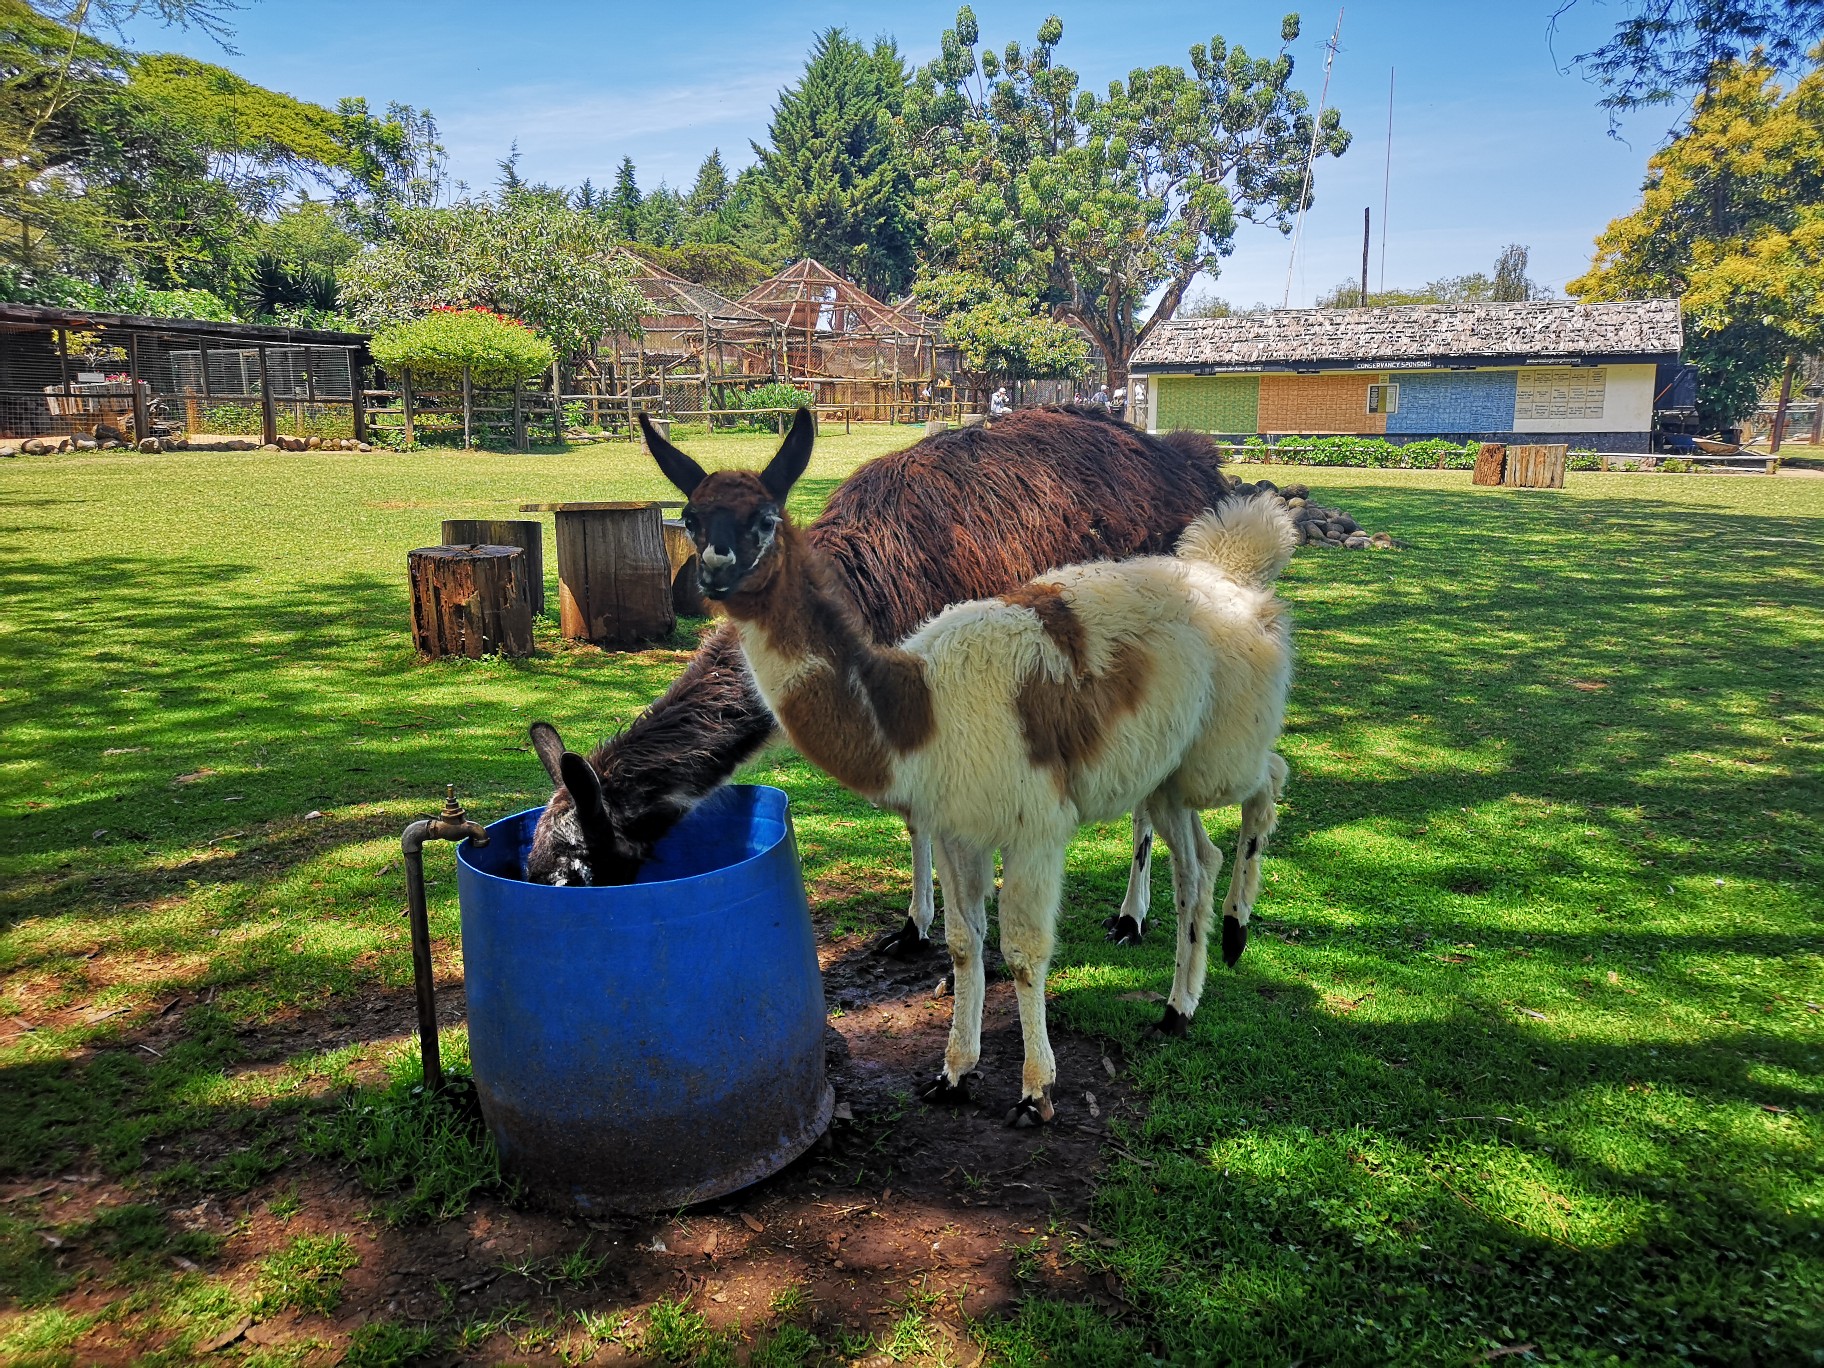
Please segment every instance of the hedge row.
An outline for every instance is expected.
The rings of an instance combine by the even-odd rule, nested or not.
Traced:
[[[1331,436],[1296,439],[1274,444],[1256,436],[1241,444],[1237,456],[1248,461],[1269,458],[1274,464],[1370,468],[1473,470],[1481,443],[1474,441],[1460,443],[1434,438],[1399,445],[1379,438],[1352,436]],[[1599,470],[1601,461],[1592,451],[1573,451],[1567,454],[1567,470]]]

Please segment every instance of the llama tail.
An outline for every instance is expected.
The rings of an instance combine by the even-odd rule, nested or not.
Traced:
[[[1291,559],[1295,545],[1294,526],[1284,504],[1269,494],[1227,501],[1193,521],[1181,537],[1176,552],[1180,558],[1213,565],[1233,579],[1262,588],[1272,584]]]

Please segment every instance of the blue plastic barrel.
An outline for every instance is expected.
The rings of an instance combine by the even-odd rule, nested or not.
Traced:
[[[730,786],[687,816],[661,843],[634,885],[574,888],[525,883],[520,876],[540,809],[495,822],[486,847],[458,846],[458,872],[471,1059],[481,1109],[507,1170],[540,1199],[590,1212],[664,1210],[721,1196],[774,1173],[808,1148],[828,1125],[833,1103],[824,1063],[825,1007],[814,941],[785,793],[767,786]]]

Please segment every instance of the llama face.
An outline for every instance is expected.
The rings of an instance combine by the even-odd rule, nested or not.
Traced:
[[[688,497],[683,520],[698,549],[700,586],[707,597],[720,600],[742,588],[757,588],[781,523],[786,496],[808,464],[814,440],[814,420],[809,410],[800,408],[781,448],[763,472],[722,471],[711,474],[656,432],[644,414],[639,415],[648,449],[666,477]]]
[[[762,565],[773,546],[784,512],[756,476],[742,472],[719,472],[701,481],[686,507],[683,520],[697,547],[699,560],[698,582],[705,597],[720,601],[743,585]]]

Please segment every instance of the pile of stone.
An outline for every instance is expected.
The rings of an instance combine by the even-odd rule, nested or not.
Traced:
[[[1287,506],[1293,520],[1297,546],[1313,545],[1355,550],[1367,549],[1386,550],[1401,545],[1387,532],[1368,533],[1346,512],[1319,504],[1312,500],[1308,486],[1301,484],[1276,485],[1272,480],[1263,479],[1250,483],[1228,476],[1232,496],[1245,497],[1256,494],[1271,494]]]
[[[180,433],[165,438],[149,437],[136,442],[109,430],[98,430],[97,437],[62,435],[27,438],[19,442],[0,442],[0,457],[55,454],[73,451],[135,450],[147,453],[186,451],[285,451],[298,452],[322,450],[372,452],[372,445],[350,438],[334,438],[281,436],[276,444],[262,445],[257,439],[236,437],[188,437]]]

